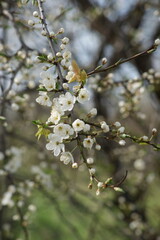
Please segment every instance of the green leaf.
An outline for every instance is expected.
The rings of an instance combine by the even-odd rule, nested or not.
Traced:
[[[47,61],[47,55],[39,55],[38,58],[41,62],[43,62]]]
[[[114,190],[118,192],[123,192],[124,194],[124,190],[122,188],[118,187],[114,187]]]
[[[39,120],[35,120],[31,122],[36,125],[41,125],[43,123]]]
[[[148,145],[148,143],[146,142],[140,142],[139,145]]]
[[[38,141],[43,134],[46,138],[49,134],[50,132],[51,131],[42,127],[44,126],[38,126],[38,130],[36,134],[35,135],[38,139]]]
[[[46,88],[37,88],[38,91],[47,91]]]
[[[57,44],[57,38],[52,38],[55,44]]]
[[[80,73],[80,78],[82,83],[85,84],[86,83],[87,75],[85,71],[86,70],[82,70]]]
[[[110,178],[108,178],[105,182],[106,185],[111,184],[112,184],[112,177]]]
[[[5,121],[6,119],[4,116],[0,116],[0,121]]]

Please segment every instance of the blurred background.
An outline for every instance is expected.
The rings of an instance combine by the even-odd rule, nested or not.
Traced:
[[[41,27],[38,23],[32,29],[27,23],[29,19],[36,20],[32,15],[33,11],[37,11],[37,6],[31,2],[11,0],[0,0],[0,7],[0,119],[0,240],[31,240],[42,239],[49,240],[53,239],[64,240],[81,239],[86,240],[93,239],[97,240],[104,239],[125,240],[129,239],[138,240],[160,240],[160,219],[159,215],[160,207],[160,163],[160,154],[149,145],[140,145],[128,140],[125,146],[120,146],[116,141],[98,141],[102,148],[98,153],[92,150],[91,154],[95,157],[96,169],[102,180],[113,176],[113,181],[118,182],[128,169],[128,175],[123,185],[124,193],[118,193],[107,190],[99,196],[95,195],[96,189],[88,190],[89,177],[87,170],[83,165],[77,170],[67,167],[45,149],[45,139],[37,140],[35,136],[37,128],[31,121],[40,119],[45,122],[49,114],[45,107],[38,105],[35,101],[38,95],[39,75],[44,64],[35,62],[37,54],[46,54],[50,51],[47,40],[41,34]],[[155,40],[160,37],[160,0],[62,0],[56,1],[46,0],[44,6],[49,29],[55,32],[62,26],[65,30],[64,36],[70,39],[69,49],[80,67],[88,72],[101,64],[101,58],[106,57],[109,65],[147,49],[152,46]],[[98,113],[96,121],[103,119],[108,123],[121,122],[128,132],[139,137],[144,135],[151,136],[153,127],[157,129],[158,133],[154,138],[154,143],[160,143],[159,131],[160,127],[160,47],[155,52],[135,59],[119,66],[111,71],[88,78],[87,87],[92,95],[90,105],[77,110],[78,114],[83,114],[93,107],[97,107]]]

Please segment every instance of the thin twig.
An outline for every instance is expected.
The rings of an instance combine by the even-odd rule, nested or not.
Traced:
[[[42,22],[42,26],[44,30],[45,30],[47,34],[47,38],[51,49],[52,53],[55,57],[56,62],[57,62],[56,66],[57,66],[58,75],[62,85],[63,81],[63,77],[60,66],[59,62],[57,60],[56,54],[56,50],[53,43],[52,38],[51,40],[50,35],[46,21],[46,19],[43,8],[43,4],[41,0],[37,0],[40,13],[41,20]]]
[[[146,50],[136,54],[128,58],[122,60],[122,59],[119,60],[115,63],[105,68],[101,69],[94,70],[86,74],[89,76],[97,73],[99,73],[104,72],[114,68],[124,63],[135,59],[141,56],[152,53],[153,52],[157,49],[157,45],[153,44],[151,47]]]

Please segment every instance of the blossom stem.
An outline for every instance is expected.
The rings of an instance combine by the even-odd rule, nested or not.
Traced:
[[[147,54],[151,54],[153,52],[157,49],[157,47],[154,43],[151,47],[146,50],[136,54],[128,58],[124,59],[119,59],[118,61],[111,65],[107,67],[102,69],[97,69],[96,71],[96,69],[86,74],[89,76],[97,73],[99,73],[104,72],[114,68],[117,67],[117,66],[129,61],[133,60],[139,57]]]
[[[57,69],[59,78],[61,82],[62,85],[63,82],[63,77],[60,66],[59,62],[57,60],[56,54],[56,50],[52,40],[50,37],[50,35],[46,21],[46,19],[43,8],[43,2],[41,0],[37,0],[40,13],[40,15],[42,23],[43,28],[46,32],[47,33],[47,37],[52,53],[55,57]]]

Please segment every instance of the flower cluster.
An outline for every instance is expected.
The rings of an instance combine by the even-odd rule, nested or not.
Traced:
[[[87,85],[92,89],[101,92],[107,89],[114,87],[115,85],[124,87],[125,93],[122,93],[124,100],[119,101],[120,111],[125,118],[130,111],[137,110],[136,106],[140,99],[141,94],[144,90],[142,82],[135,78],[134,81],[116,82],[113,79],[114,75],[110,73],[104,78],[101,79],[99,74],[89,78],[89,84],[87,83],[88,77],[92,72],[88,74],[82,69],[80,69],[76,61],[72,60],[72,55],[68,48],[69,38],[65,36],[61,37],[65,30],[61,27],[56,33],[52,32],[49,32],[42,9],[42,3],[39,3],[39,7],[40,13],[34,12],[33,16],[40,19],[43,29],[41,33],[44,37],[48,38],[51,47],[51,51],[42,56],[37,56],[41,63],[45,63],[46,65],[42,67],[43,72],[40,73],[39,97],[36,100],[39,104],[47,107],[50,109],[50,113],[45,122],[37,121],[33,122],[39,127],[36,136],[46,135],[47,140],[46,149],[53,152],[54,156],[59,158],[65,165],[71,164],[72,168],[78,168],[81,163],[85,163],[89,171],[90,179],[89,189],[92,187],[93,182],[97,183],[98,188],[97,195],[108,186],[116,191],[122,191],[117,185],[111,184],[109,179],[103,182],[99,181],[96,176],[96,170],[93,166],[94,162],[93,156],[93,152],[101,150],[101,146],[98,139],[100,137],[105,140],[113,139],[121,146],[126,146],[126,138],[131,139],[138,143],[143,143],[150,144],[151,138],[144,136],[140,138],[133,137],[128,134],[123,126],[118,121],[111,124],[106,123],[102,118],[101,122],[96,119],[97,109],[93,107],[88,113],[84,113],[80,116],[77,116],[77,109],[81,108],[83,112],[89,107],[89,102],[91,98],[91,91],[88,90]],[[107,63],[107,59],[103,58],[101,62],[102,64],[92,73],[96,73],[98,69],[104,68]],[[74,159],[74,150],[79,151],[79,158]],[[35,23],[30,20],[28,24],[33,27]],[[158,47],[159,41],[155,41],[154,47]],[[57,45],[56,52],[54,46],[55,41]],[[121,60],[114,65],[120,64]]]

